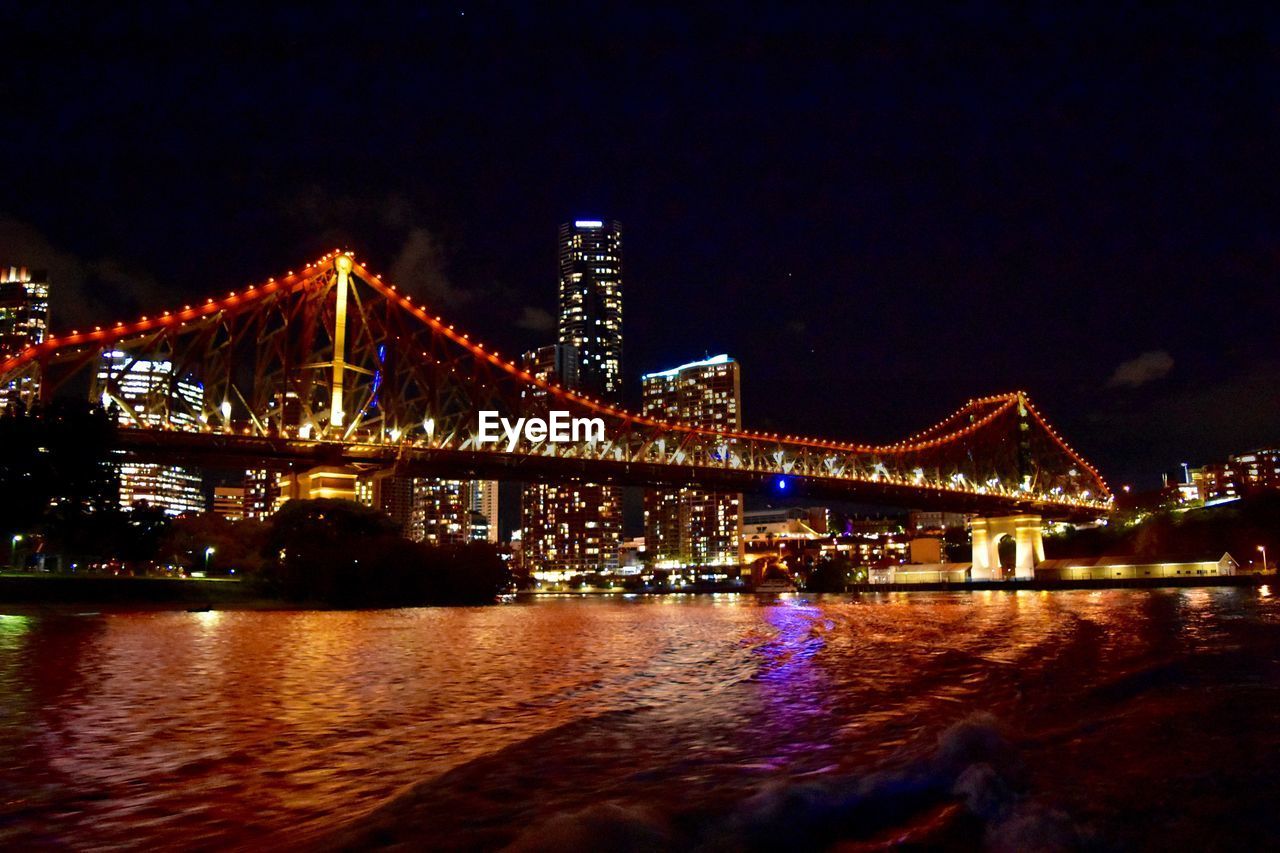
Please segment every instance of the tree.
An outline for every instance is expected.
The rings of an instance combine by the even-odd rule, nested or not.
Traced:
[[[324,602],[332,605],[361,607],[445,603],[490,603],[511,585],[511,573],[495,548],[487,543],[428,546],[402,539],[391,521],[382,513],[344,500],[291,500],[269,521],[261,552],[265,560],[261,576],[265,591],[291,600]]]
[[[43,533],[51,549],[74,558],[112,554],[115,548],[128,540],[130,533],[118,504],[119,485],[117,471],[110,458],[116,425],[104,409],[84,403],[59,399],[47,408],[28,412],[13,406],[0,419],[0,530],[6,538],[36,532]]]
[[[852,565],[848,558],[842,555],[824,558],[818,562],[810,573],[805,585],[805,590],[813,592],[845,592],[852,575]]]
[[[174,520],[159,545],[159,558],[166,562],[186,566],[190,569],[207,570],[214,573],[225,574],[234,571],[242,576],[257,574],[265,563],[261,553],[266,532],[265,523],[252,520],[231,521],[216,513],[207,512],[199,515],[184,515]],[[210,559],[205,561],[206,551],[211,548]]]

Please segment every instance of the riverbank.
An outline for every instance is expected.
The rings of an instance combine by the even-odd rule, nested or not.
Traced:
[[[1216,587],[1256,587],[1276,582],[1276,573],[1265,574],[1181,577],[1114,579],[977,581],[952,583],[883,584],[863,585],[851,590],[857,592],[969,591],[1016,591],[1020,590],[1041,591],[1064,590],[1145,589]]]
[[[840,592],[826,591],[835,594],[847,594],[887,592],[988,591],[1188,588],[1193,587],[1253,587],[1276,582],[1276,573],[1264,574],[1124,579],[1025,580],[915,583],[911,584],[866,584],[850,585]],[[521,590],[516,594],[521,597],[614,596],[692,594],[738,594],[753,595],[757,593],[747,587],[705,586],[689,585],[675,589],[652,589],[592,588]],[[817,591],[797,590],[813,594]],[[765,596],[778,593],[758,593]]]
[[[0,574],[0,604],[39,605],[118,605],[175,609],[234,609],[282,607],[283,603],[262,598],[250,585],[236,579],[199,578],[126,577],[10,573]]]
[[[183,609],[246,610],[316,610],[349,609],[318,603],[300,603],[266,597],[251,584],[236,579],[202,578],[118,577],[0,573],[0,606],[11,605],[23,607],[110,606],[164,610]],[[985,581],[961,583],[881,584],[851,586],[839,595],[855,595],[867,593],[1090,590],[1219,587],[1256,587],[1276,582],[1275,573],[1263,575],[1211,576],[1201,577],[1058,581]],[[579,597],[601,597],[726,594],[755,595],[750,589],[717,587],[709,588],[686,587],[676,590],[581,589],[573,590],[522,590],[515,595],[521,599]]]

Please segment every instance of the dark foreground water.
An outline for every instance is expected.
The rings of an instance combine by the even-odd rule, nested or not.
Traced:
[[[330,847],[585,849],[875,849],[901,843],[958,849],[1268,849],[1280,823],[1280,608],[1266,589],[881,594],[857,597],[556,599],[485,608],[354,612],[69,613],[0,616],[0,847],[248,849]]]

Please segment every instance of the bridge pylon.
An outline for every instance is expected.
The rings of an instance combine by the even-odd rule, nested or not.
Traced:
[[[999,555],[999,544],[1005,537],[1012,537],[1016,545],[1015,578],[1021,580],[1033,580],[1035,567],[1045,559],[1042,534],[1043,518],[1038,514],[1020,514],[1008,516],[973,519],[971,523],[972,557],[972,580],[1003,580],[1003,571]]]

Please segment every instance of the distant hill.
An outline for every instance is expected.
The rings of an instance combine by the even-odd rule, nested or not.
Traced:
[[[1261,558],[1256,546],[1267,545],[1269,561],[1280,555],[1280,492],[1253,495],[1228,504],[1182,511],[1160,511],[1134,523],[1119,517],[1106,527],[1074,531],[1066,534],[1045,537],[1046,558],[1127,555],[1143,558],[1152,558],[1174,554],[1191,554],[1215,558],[1227,550],[1246,568],[1251,561]]]

